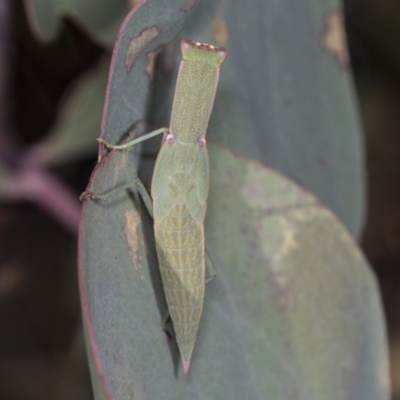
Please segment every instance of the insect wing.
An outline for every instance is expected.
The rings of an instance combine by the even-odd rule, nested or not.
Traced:
[[[175,187],[171,184],[170,177],[176,172],[174,165],[175,148],[168,145],[164,144],[159,152],[153,174],[151,190],[153,201],[153,209],[155,221],[160,221],[166,216],[177,202],[178,194]]]
[[[186,194],[185,198],[187,206],[191,215],[198,223],[202,223],[205,216],[207,196],[208,196],[209,178],[209,173],[208,156],[206,148],[196,151],[195,160],[190,174],[193,179],[194,184]]]

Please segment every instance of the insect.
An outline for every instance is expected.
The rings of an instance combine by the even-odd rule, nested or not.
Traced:
[[[215,96],[221,65],[228,55],[228,51],[224,48],[184,39],[181,43],[182,57],[175,92],[169,128],[163,128],[121,145],[113,145],[100,138],[106,147],[113,149],[124,149],[158,134],[164,133],[162,145],[155,164],[151,187],[152,200],[138,178],[133,179],[154,219],[154,230],[159,266],[169,313],[173,324],[181,357],[184,373],[188,373],[204,303],[206,257],[205,252],[204,225],[209,184],[209,164],[205,136]],[[102,197],[86,192],[92,198]]]

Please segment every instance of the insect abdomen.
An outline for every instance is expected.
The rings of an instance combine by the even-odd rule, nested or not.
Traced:
[[[182,204],[177,204],[164,219],[155,225],[155,232],[160,269],[168,308],[174,327],[179,348],[182,356],[185,360],[190,361],[191,354],[194,346],[201,316],[203,305],[205,282],[204,234],[202,225],[199,226],[190,214],[186,206]]]

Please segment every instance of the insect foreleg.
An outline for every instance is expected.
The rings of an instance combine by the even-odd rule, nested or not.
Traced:
[[[97,194],[90,191],[85,191],[80,195],[79,199],[82,201],[87,197],[95,201],[107,201],[108,199],[121,192],[132,187],[133,182],[128,182],[124,184],[115,188],[108,192],[101,194]]]
[[[143,184],[139,178],[135,177],[130,181],[106,193],[102,194],[96,194],[92,192],[88,191],[83,192],[80,196],[80,201],[87,197],[93,200],[105,201],[109,198],[118,193],[130,188],[135,185],[141,196],[150,215],[153,217],[152,202],[151,198],[145,188]],[[102,138],[98,138],[97,141],[104,144],[108,148],[116,150],[119,150],[128,148],[162,133],[166,134],[169,128],[163,127],[140,137],[130,141],[121,145],[114,145]]]
[[[120,145],[114,145],[102,138],[98,138],[97,141],[104,144],[107,148],[120,150],[121,149],[125,149],[133,146],[141,142],[149,139],[159,134],[164,133],[164,134],[168,132],[168,128],[164,127],[139,137],[135,139]]]
[[[133,182],[141,196],[150,215],[154,220],[153,213],[153,209],[152,200],[149,194],[140,179],[136,177]]]
[[[93,200],[102,201],[106,201],[110,198],[123,191],[135,186],[140,194],[151,217],[153,218],[153,212],[152,201],[150,196],[144,186],[142,182],[138,177],[134,177],[132,180],[115,188],[108,192],[101,194],[96,194],[92,192],[88,191],[83,192],[80,196],[80,200],[83,200],[86,196]]]

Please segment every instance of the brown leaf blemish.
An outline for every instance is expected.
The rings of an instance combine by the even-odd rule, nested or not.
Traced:
[[[127,69],[131,69],[141,51],[156,37],[157,37],[160,32],[157,27],[154,26],[144,30],[137,36],[131,39],[128,47],[125,60],[125,64]]]
[[[146,63],[145,72],[148,76],[151,82],[154,78],[155,64],[157,57],[163,49],[161,48],[155,50],[148,53],[147,56]]]
[[[346,68],[349,66],[350,60],[348,51],[347,46],[346,35],[344,27],[344,23],[343,12],[339,10],[328,13],[325,19],[325,23],[324,30],[322,36],[322,44],[335,58],[338,61],[342,68]]]
[[[193,9],[197,2],[197,0],[187,0],[186,3],[181,10],[184,12],[185,12],[189,11]]]
[[[140,218],[139,214],[136,210],[132,209],[125,210],[125,223],[126,221],[125,229],[125,233],[128,245],[130,250],[129,251],[133,261],[134,268],[138,271],[140,270],[142,266],[138,259],[139,258],[138,249],[139,248],[138,241],[138,228],[140,225]]]
[[[213,34],[217,42],[222,45],[226,45],[228,43],[229,37],[226,25],[224,21],[220,18],[217,18],[214,24],[213,30]]]

